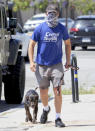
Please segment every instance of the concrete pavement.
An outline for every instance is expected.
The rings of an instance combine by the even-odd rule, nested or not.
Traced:
[[[23,104],[19,106],[4,112],[0,113],[0,131],[53,131],[62,131],[60,130],[69,131],[95,131],[95,95],[80,95],[80,102],[78,103],[72,103],[72,96],[70,95],[65,95],[64,97],[63,95],[62,112],[62,116],[61,116],[63,121],[66,125],[66,127],[64,128],[59,128],[55,127],[55,122],[54,124],[55,118],[55,111],[54,104],[54,100],[52,97],[49,101],[49,104],[51,108],[51,110],[48,117],[48,122],[45,124],[40,124],[40,118],[42,111],[42,104],[43,103],[39,102],[39,108],[38,115],[37,124],[33,124],[29,122],[27,124],[25,121],[25,113],[24,106]],[[32,109],[31,112],[32,114]]]

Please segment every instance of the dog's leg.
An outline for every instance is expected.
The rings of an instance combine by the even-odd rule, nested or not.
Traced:
[[[37,119],[38,108],[38,104],[37,104],[34,109],[33,112],[33,123],[35,123]]]
[[[28,122],[28,120],[32,122],[32,117],[30,113],[29,106],[25,105],[26,114],[26,118],[25,121]]]

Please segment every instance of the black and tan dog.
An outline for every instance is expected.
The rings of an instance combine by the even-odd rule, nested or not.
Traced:
[[[38,110],[38,101],[39,97],[37,92],[34,90],[30,90],[26,93],[24,103],[26,113],[26,117],[25,121],[27,122],[30,121],[34,123],[36,123]],[[32,116],[30,112],[30,107],[34,108],[33,109],[33,119]]]

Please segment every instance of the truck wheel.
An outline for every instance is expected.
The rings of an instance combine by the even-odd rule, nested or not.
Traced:
[[[0,65],[0,100],[1,100],[2,88],[2,70]]]
[[[85,46],[81,48],[84,50],[87,50],[87,46]]]
[[[16,65],[9,66],[9,70],[10,74],[6,76],[4,86],[4,92],[6,103],[11,104],[20,104],[23,98],[25,85],[25,65],[24,58],[22,56],[18,56],[17,60]]]
[[[75,50],[75,46],[71,46],[71,50]]]

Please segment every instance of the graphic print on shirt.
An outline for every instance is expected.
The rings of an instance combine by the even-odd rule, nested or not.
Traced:
[[[59,35],[59,33],[54,33],[46,32],[45,36],[44,37],[44,42],[57,42]]]

